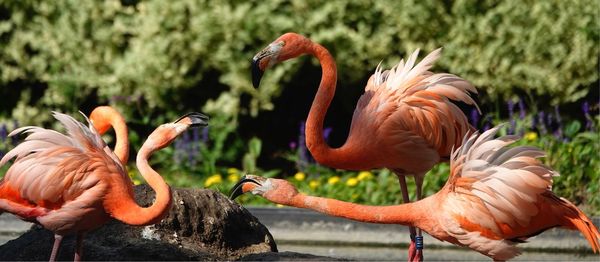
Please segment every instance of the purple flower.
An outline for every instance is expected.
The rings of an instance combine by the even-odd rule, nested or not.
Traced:
[[[482,129],[484,131],[486,131],[490,129],[491,127],[491,122],[489,117],[485,117],[483,121],[483,123],[485,123]]]
[[[195,152],[198,152],[200,148],[199,145],[201,143],[200,138],[200,131],[197,129],[199,128],[194,128],[192,132],[192,148],[191,150]]]
[[[202,133],[202,142],[205,144],[207,144],[209,140],[209,128],[211,127],[207,126],[203,128]]]
[[[590,114],[589,104],[586,100],[582,105],[582,109],[586,120],[586,130],[591,131],[592,131],[593,122]]]
[[[560,114],[558,106],[556,106],[554,107],[555,111],[555,114],[557,126],[557,128],[554,133],[555,137],[558,139],[562,138],[562,126]]]
[[[524,121],[526,117],[526,112],[524,103],[522,99],[519,99],[518,103],[519,111],[519,117],[521,121]],[[521,125],[518,131],[518,135],[521,136],[523,135],[525,127]]]
[[[329,141],[328,139],[332,131],[332,128],[330,127],[326,127],[328,128],[325,128],[323,132],[324,140],[328,142]]]
[[[490,129],[490,124],[491,123],[487,122],[486,123],[483,127],[483,131],[486,131]]]
[[[181,164],[181,151],[182,153],[184,149],[184,145],[182,139],[177,139],[174,143],[175,151],[174,149],[173,159],[176,164]]]
[[[514,104],[512,100],[508,100],[507,104],[508,106],[508,110],[509,114],[510,124],[509,128],[507,132],[509,134],[514,134],[516,123],[516,122],[513,115],[514,115]]]
[[[187,131],[183,133],[183,140],[184,146],[183,150],[184,150],[182,153],[187,155],[188,163],[192,167],[195,163],[195,159],[196,151],[193,150],[193,142],[191,137],[189,131]]]
[[[298,151],[299,162],[296,164],[298,165],[300,170],[303,170],[306,166],[311,160],[311,157],[307,149],[305,141],[305,123],[303,120],[300,124],[300,130],[298,140]]]
[[[538,129],[542,135],[547,133],[546,125],[544,124],[546,123],[545,114],[543,111],[540,111],[538,114]]]
[[[480,118],[478,111],[474,108],[473,108],[470,113],[470,119],[471,125],[476,128],[479,122]]]
[[[2,124],[1,128],[0,126],[0,142],[4,141],[7,138],[8,132],[7,128],[5,124]]]
[[[519,116],[521,120],[525,119],[526,115],[526,112],[523,100],[521,99],[520,98],[518,103],[519,109]]]
[[[295,150],[297,147],[297,143],[294,141],[290,141],[289,143],[289,147],[291,150]]]
[[[200,141],[199,135],[199,131],[198,128],[194,128],[192,132],[192,140],[195,144],[196,143]]]

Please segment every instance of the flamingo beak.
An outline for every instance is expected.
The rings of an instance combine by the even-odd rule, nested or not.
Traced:
[[[252,80],[253,86],[254,88],[258,88],[260,84],[260,81],[262,77],[264,72],[260,67],[260,62],[262,58],[257,55],[252,60]]]
[[[261,186],[261,183],[255,179],[249,178],[247,176],[243,176],[240,181],[234,185],[231,191],[230,195],[230,199],[232,200],[245,193],[249,191],[253,188],[257,186]],[[246,186],[244,185],[250,185],[250,187]],[[253,183],[251,184],[246,184],[248,183]]]
[[[255,55],[252,60],[252,80],[254,88],[258,88],[262,77],[265,70],[269,67],[273,65],[278,62],[278,58],[281,51],[284,45],[284,42],[280,41],[269,44],[265,49],[264,49]]]
[[[208,126],[208,123],[209,117],[201,113],[195,112],[191,112],[181,117],[175,121],[173,122],[176,123],[180,123],[188,124],[190,128],[191,127],[204,127]]]

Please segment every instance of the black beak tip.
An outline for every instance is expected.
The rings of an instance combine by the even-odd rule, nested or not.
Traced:
[[[260,59],[256,58],[255,57],[252,61],[252,80],[253,86],[254,88],[258,88],[260,84],[260,82],[264,72],[261,70],[259,65],[260,63]]]
[[[192,123],[191,123],[190,127],[204,127],[208,126],[208,123],[209,117],[201,113],[196,112],[193,112],[186,114],[174,122],[176,123],[183,119],[187,117],[191,120]]]
[[[260,183],[259,183],[253,179],[248,178],[245,176],[243,176],[233,187],[230,193],[230,199],[233,200],[244,193],[242,188],[245,183],[249,182],[254,183],[258,185],[260,185]]]

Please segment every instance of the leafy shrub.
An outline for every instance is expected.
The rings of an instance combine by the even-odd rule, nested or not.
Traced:
[[[456,73],[476,83],[488,96],[481,96],[488,101],[511,96],[517,91],[534,95],[549,95],[556,102],[574,101],[589,93],[588,85],[598,80],[597,65],[599,29],[595,12],[599,6],[597,1],[551,1],[523,3],[519,1],[458,1],[454,2],[426,1],[259,1],[255,2],[182,0],[178,1],[79,1],[73,0],[51,1],[16,1],[2,0],[0,6],[0,95],[10,98],[0,108],[0,116],[16,118],[26,124],[36,124],[49,119],[49,115],[39,113],[51,109],[72,112],[98,104],[110,103],[119,107],[129,119],[157,115],[174,118],[182,109],[203,107],[208,113],[232,115],[247,114],[256,115],[261,110],[273,110],[272,97],[277,96],[297,72],[299,63],[285,63],[266,75],[262,87],[256,91],[251,87],[249,75],[249,60],[254,53],[286,31],[296,31],[306,35],[330,49],[338,61],[341,85],[359,91],[381,58],[388,65],[395,63],[407,52],[419,47],[429,51],[443,45],[446,50],[438,69]],[[251,98],[247,103],[239,99],[245,95]],[[163,119],[152,119],[154,125]],[[316,83],[317,79],[305,80]]]

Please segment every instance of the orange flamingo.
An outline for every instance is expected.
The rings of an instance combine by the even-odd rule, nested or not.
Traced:
[[[149,207],[140,207],[134,199],[132,183],[123,165],[117,157],[106,145],[95,130],[87,127],[70,116],[55,112],[54,116],[67,130],[67,135],[51,130],[38,127],[24,127],[13,131],[10,135],[29,133],[25,141],[9,152],[0,161],[1,166],[16,156],[15,161],[0,182],[0,212],[7,211],[14,214],[27,221],[38,223],[56,234],[50,260],[54,261],[63,236],[70,234],[77,234],[75,261],[81,260],[82,254],[82,240],[84,233],[99,227],[112,217],[130,225],[147,225],[157,223],[167,214],[171,204],[171,193],[170,188],[148,162],[148,157],[154,152],[167,146],[181,133],[190,127],[206,126],[208,118],[202,114],[194,113],[183,116],[175,122],[161,125],[149,136],[138,152],[136,164],[141,174],[156,193],[156,201]]]
[[[259,195],[275,203],[314,210],[331,215],[365,222],[395,224],[399,224],[418,227],[437,239],[470,248],[496,260],[508,260],[520,254],[517,244],[550,228],[561,227],[580,231],[589,242],[594,252],[598,252],[600,234],[589,218],[572,203],[553,194],[551,190],[552,177],[558,175],[555,171],[541,163],[537,158],[546,155],[542,151],[534,147],[527,146],[507,147],[516,140],[516,136],[504,136],[493,140],[498,128],[493,128],[480,135],[474,134],[464,140],[463,145],[452,153],[451,162],[451,173],[445,186],[434,195],[412,203],[390,206],[369,206],[301,194],[292,184],[285,180],[252,176],[247,176],[234,186],[231,197],[234,198],[246,192]]]
[[[398,175],[404,202],[408,203],[409,199],[405,176],[413,174],[416,184],[416,198],[421,199],[421,190],[424,176],[435,164],[448,158],[452,148],[460,146],[462,139],[467,132],[473,130],[464,114],[450,99],[477,106],[469,92],[477,93],[471,84],[459,77],[445,73],[433,73],[428,71],[439,57],[442,50],[435,50],[415,65],[419,50],[415,51],[406,61],[402,60],[398,65],[390,70],[382,72],[379,65],[369,80],[354,112],[348,138],[341,148],[329,148],[323,136],[323,124],[326,112],[335,93],[337,73],[335,61],[326,48],[296,33],[285,33],[253,58],[253,86],[258,87],[264,70],[276,63],[306,54],[314,55],[320,61],[322,68],[322,78],[306,122],[306,144],[316,161],[324,165],[339,169],[362,170],[387,167]],[[421,244],[415,245],[415,229],[411,227],[411,245],[409,251],[409,259],[422,258]],[[420,230],[417,239],[422,240]]]
[[[119,158],[122,164],[126,166],[129,158],[129,152],[128,129],[123,116],[115,109],[109,106],[97,106],[91,113],[89,117],[90,122],[100,135],[102,135],[108,131],[111,127],[115,130],[116,140],[114,150],[115,155]]]

